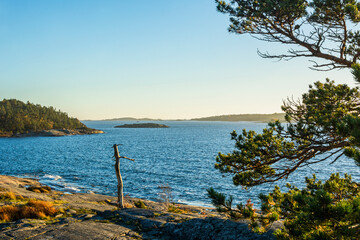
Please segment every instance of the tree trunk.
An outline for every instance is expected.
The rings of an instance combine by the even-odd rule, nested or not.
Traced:
[[[123,183],[120,171],[120,157],[118,149],[118,147],[115,143],[113,146],[114,150],[114,154],[116,161],[115,166],[115,170],[117,178],[118,184],[117,186],[118,190],[118,200],[117,204],[119,209],[120,209],[124,208],[123,203]]]

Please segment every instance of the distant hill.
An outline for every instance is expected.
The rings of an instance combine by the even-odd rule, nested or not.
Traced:
[[[69,117],[67,113],[62,112],[52,107],[45,107],[38,104],[33,104],[29,102],[25,103],[15,99],[5,99],[0,102],[0,136],[9,136],[32,133],[39,133],[45,130],[62,129],[79,130],[63,134],[61,135],[72,134],[86,134],[95,133],[95,130],[87,128],[87,126],[82,123],[76,118]]]
[[[284,121],[284,119],[285,113],[274,113],[272,114],[242,114],[224,115],[207,117],[190,119],[196,121],[245,121],[266,122],[273,121],[275,120]]]
[[[267,122],[271,121],[278,120],[281,122],[285,121],[284,117],[286,113],[275,113],[271,114],[239,114],[223,115],[206,117],[189,119],[161,119],[143,118],[125,117],[119,118],[105,119],[101,121],[235,121],[242,121],[263,122]],[[94,121],[92,120],[86,120],[89,121]]]

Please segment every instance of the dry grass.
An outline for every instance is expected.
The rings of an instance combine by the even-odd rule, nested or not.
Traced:
[[[168,211],[169,212],[182,214],[187,213],[189,212],[183,209],[180,209],[180,208],[176,206],[171,204],[170,206],[169,204]]]
[[[132,208],[135,206],[129,203],[126,202],[122,205],[124,205],[124,208]]]
[[[24,198],[20,195],[16,195],[15,193],[11,192],[6,192],[4,193],[0,193],[0,201],[8,202],[8,201],[12,202],[17,201],[22,201]]]
[[[15,201],[16,199],[16,195],[12,192],[4,192],[6,193],[1,193],[0,195],[0,199],[2,200]]]
[[[30,186],[26,188],[27,190],[38,193],[49,193],[51,192],[51,188],[48,186]]]
[[[23,205],[11,205],[0,207],[0,221],[6,222],[11,221],[15,221],[19,219],[29,218],[33,218],[37,219],[40,218],[44,218],[55,215],[58,211],[53,205],[51,202],[36,200],[30,200],[27,204]]]
[[[19,219],[19,213],[18,208],[17,206],[13,206],[9,205],[11,206],[6,206],[0,207],[0,220],[5,222],[12,221],[18,219]]]
[[[54,200],[53,203],[55,206],[59,206],[70,202],[63,200]]]

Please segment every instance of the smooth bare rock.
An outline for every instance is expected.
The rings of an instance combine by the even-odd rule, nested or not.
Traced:
[[[80,135],[98,134],[105,133],[101,130],[94,129],[88,128],[80,128],[76,129],[56,129],[44,130],[35,132],[23,133],[19,134],[15,134],[11,137],[57,137],[61,136]]]
[[[67,211],[66,209],[66,213],[72,215],[78,213],[76,211],[72,209],[68,209]]]
[[[57,224],[34,227],[24,227],[8,230],[2,231],[0,234],[0,239],[16,239],[20,240],[24,239],[41,240],[49,239],[68,240],[83,240],[96,239],[100,240],[109,239],[141,239],[141,235],[138,233],[132,230],[122,226],[114,224],[89,221],[84,221],[82,222],[75,222],[64,224]]]
[[[206,218],[204,219],[193,219],[178,224],[170,223],[165,224],[163,230],[163,236],[168,239],[187,239],[210,240],[230,240],[234,239],[251,240],[271,240],[275,239],[271,231],[261,235],[253,232],[248,228],[248,224],[234,221],[217,218]]]
[[[33,179],[21,178],[0,175],[0,193],[11,191],[26,198],[46,200],[56,203],[58,208],[62,208],[64,214],[59,214],[48,220],[22,219],[15,222],[5,223],[0,223],[0,239],[67,239],[71,240],[96,239],[195,239],[203,240],[220,239],[259,239],[270,240],[274,239],[271,233],[282,226],[281,222],[274,223],[270,231],[262,235],[258,235],[250,230],[246,221],[236,221],[226,220],[223,216],[209,208],[176,204],[175,209],[179,209],[178,213],[168,211],[168,204],[135,198],[125,197],[126,209],[117,210],[116,205],[117,197],[94,194],[80,193],[68,194],[58,191],[53,191],[46,193],[38,193],[27,190],[26,186],[42,186],[39,182]],[[142,201],[145,208],[134,208],[134,202]],[[4,201],[0,204],[11,204]]]

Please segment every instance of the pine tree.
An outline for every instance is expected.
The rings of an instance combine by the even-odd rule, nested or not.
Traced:
[[[336,85],[335,82],[327,79],[325,83],[317,82],[302,97],[299,102],[288,98],[281,107],[285,113],[286,124],[272,122],[260,133],[245,130],[240,134],[234,132],[230,135],[235,142],[235,150],[231,153],[218,155],[215,167],[224,173],[232,173],[234,184],[249,187],[286,178],[299,168],[324,161],[334,162],[343,156],[352,157],[360,167],[360,93],[358,88],[351,88],[344,84]],[[259,53],[261,57],[268,58],[289,59],[297,57],[307,57],[323,61],[319,63],[312,60],[314,64],[311,68],[318,70],[328,70],[346,68],[351,69],[355,81],[360,82],[360,66],[358,62],[360,55],[360,32],[355,27],[360,20],[360,3],[352,0],[315,0],[311,1],[299,0],[278,0],[274,1],[262,0],[233,0],[228,3],[224,1],[217,1],[219,11],[230,15],[230,23],[229,31],[239,34],[249,33],[256,38],[265,41],[293,45],[285,54]],[[225,195],[210,188],[207,193],[219,211],[225,212],[232,218],[250,217],[253,229],[261,232],[266,230],[272,222],[280,219],[284,220],[285,228],[276,232],[278,239],[356,239],[360,234],[360,185],[352,181],[350,176],[346,175],[342,178],[337,174],[333,174],[324,184],[314,176],[305,180],[307,185],[302,191],[293,186],[288,185],[289,191],[284,193],[276,186],[272,192],[267,195],[260,195],[262,213],[257,213],[250,203],[232,208],[233,196],[227,199]]]

